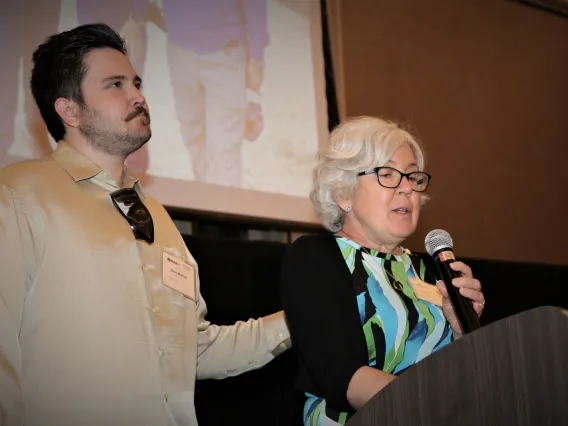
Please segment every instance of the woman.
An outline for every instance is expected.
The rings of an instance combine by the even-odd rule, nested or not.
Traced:
[[[332,132],[329,147],[320,157],[311,199],[322,222],[330,234],[303,236],[293,243],[284,258],[281,275],[281,296],[299,363],[298,385],[308,396],[304,409],[304,425],[344,425],[350,416],[404,370],[460,336],[461,332],[442,281],[437,283],[441,302],[419,299],[413,289],[417,279],[436,284],[431,267],[427,267],[428,259],[411,253],[403,247],[403,241],[415,231],[430,178],[424,171],[424,154],[419,144],[410,134],[393,123],[376,118],[360,117],[345,122]],[[451,267],[463,275],[452,282],[465,297],[470,297],[479,316],[483,310],[484,300],[479,281],[473,278],[470,268],[461,262],[454,262]]]

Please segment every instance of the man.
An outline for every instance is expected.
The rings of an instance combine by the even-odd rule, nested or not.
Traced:
[[[262,121],[259,105],[248,101],[247,91],[258,94],[263,81],[264,69],[264,51],[269,43],[266,0],[162,0],[163,13],[168,39],[168,58],[177,114],[184,140],[191,156],[195,180],[226,186],[242,186],[242,159],[241,148],[243,136],[254,140],[258,135],[254,128],[259,126]]]
[[[0,171],[0,395],[0,424],[7,426],[130,425],[197,425],[193,401],[195,378],[223,378],[263,366],[289,346],[289,336],[282,313],[225,327],[214,326],[205,320],[207,308],[199,292],[198,267],[164,208],[144,193],[138,181],[123,164],[126,157],[146,143],[151,137],[149,108],[140,90],[141,82],[127,58],[123,39],[105,24],[84,25],[51,37],[34,52],[31,85],[33,94],[51,135],[60,142],[50,158],[13,164]]]

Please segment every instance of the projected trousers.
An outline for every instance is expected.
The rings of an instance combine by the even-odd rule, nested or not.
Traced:
[[[184,141],[189,151],[196,180],[204,182],[228,186],[242,186],[242,156],[241,149],[244,131],[247,105],[246,74],[246,55],[242,45],[236,44],[211,54],[199,54],[182,48],[169,41],[168,46],[168,56],[177,116]]]

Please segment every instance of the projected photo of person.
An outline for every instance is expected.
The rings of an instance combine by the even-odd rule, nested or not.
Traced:
[[[258,104],[248,101],[247,89],[258,93],[263,81],[264,51],[269,42],[267,27],[267,8],[265,0],[212,0],[205,2],[198,0],[162,0],[163,13],[168,39],[168,59],[177,114],[183,138],[191,157],[195,179],[204,182],[232,186],[240,186],[242,178],[242,156],[241,149],[247,116],[259,125],[262,119],[262,113]],[[254,122],[249,124],[249,134],[254,132]]]
[[[17,139],[16,124],[18,98],[21,78],[23,82],[23,109],[24,113],[23,128],[20,137],[27,146],[27,151],[31,157],[41,157],[49,154],[52,150],[48,134],[45,125],[29,89],[29,80],[31,69],[31,61],[33,49],[44,39],[46,35],[57,31],[61,4],[61,0],[25,0],[20,2],[11,2],[9,6],[3,7],[0,16],[0,58],[2,58],[2,76],[0,83],[0,167],[23,157],[21,153],[11,154],[11,148]]]

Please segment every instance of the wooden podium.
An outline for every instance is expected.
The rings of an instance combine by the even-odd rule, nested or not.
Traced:
[[[550,307],[540,307],[493,323],[463,337],[411,367],[376,395],[350,419],[346,426],[509,426],[568,426],[568,311]]]

